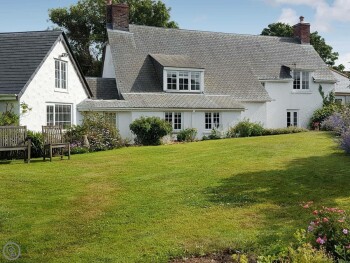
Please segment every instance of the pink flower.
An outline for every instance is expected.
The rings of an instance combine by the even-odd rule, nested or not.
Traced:
[[[342,233],[343,232],[346,236],[349,232],[348,229],[343,229]]]
[[[317,209],[316,211],[315,209],[313,212],[314,215],[317,215],[318,213]]]
[[[342,223],[346,221],[344,219],[340,219],[339,218],[338,222]]]
[[[327,241],[325,240],[320,237],[319,236],[316,240],[316,244],[317,243],[322,245]]]
[[[325,217],[324,219],[323,217],[323,222],[326,222],[324,223],[329,222],[329,219]]]
[[[312,232],[314,229],[315,228],[311,225],[309,225],[308,228],[308,232]]]

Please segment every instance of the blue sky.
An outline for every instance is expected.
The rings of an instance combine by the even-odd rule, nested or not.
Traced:
[[[311,23],[311,31],[317,30],[326,40],[340,55],[338,63],[343,63],[350,71],[350,0],[215,0],[163,0],[167,5],[172,8],[171,14],[174,21],[178,22],[180,28],[213,31],[247,34],[258,34],[270,23],[279,21],[294,24],[298,21],[298,17],[301,15],[305,16],[305,20]],[[77,2],[77,0],[37,0],[33,1],[23,0],[10,1],[6,0],[0,0],[1,5],[0,14],[0,32],[6,32],[36,30],[43,30],[47,28],[51,25],[48,21],[48,9],[58,7],[64,7]]]

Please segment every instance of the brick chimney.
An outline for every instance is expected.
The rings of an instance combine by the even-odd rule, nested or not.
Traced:
[[[117,4],[112,4],[112,0],[107,0],[106,17],[107,28],[110,29],[116,30],[129,31],[129,7],[128,5],[123,3]]]
[[[304,17],[302,16],[300,16],[300,22],[297,24],[293,26],[294,32],[294,38],[298,38],[300,40],[301,44],[310,44],[310,24],[304,22]]]

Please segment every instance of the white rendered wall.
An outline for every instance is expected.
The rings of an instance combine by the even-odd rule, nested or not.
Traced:
[[[310,82],[310,86],[309,90],[293,90],[293,82],[291,81],[287,83],[279,82],[266,82],[265,87],[273,101],[271,102],[267,102],[267,122],[266,126],[269,128],[279,128],[287,126],[287,110],[293,110],[298,111],[298,118],[299,127],[307,128],[311,117],[314,111],[322,106],[322,98],[319,92],[319,83]],[[321,84],[326,95],[334,89],[334,84]]]
[[[55,59],[58,59],[59,55],[63,53],[68,53],[68,52],[62,42],[58,42],[37,73],[30,83],[20,99],[20,103],[25,102],[32,110],[28,113],[20,118],[21,125],[26,125],[29,130],[40,131],[42,130],[42,125],[46,125],[47,120],[46,117],[46,107],[47,103],[53,103],[68,104],[72,105],[72,124],[79,124],[82,120],[82,116],[76,109],[76,105],[78,104],[88,97],[82,83],[77,74],[70,58],[68,57],[62,57],[61,60],[68,61],[67,79],[68,86],[67,91],[59,91],[55,90]]]
[[[129,128],[130,123],[131,123],[136,119],[140,118],[141,116],[148,117],[152,116],[157,117],[164,119],[165,115],[164,111],[154,112],[139,111],[137,112],[117,112],[117,126],[122,137],[124,139],[128,138],[132,140],[133,136]],[[205,112],[216,112],[214,111],[178,111],[182,113],[182,129],[191,128],[197,128],[197,138],[200,139],[205,135],[210,134],[211,130],[205,130]],[[223,112],[220,112],[221,127],[218,129],[224,133],[229,127],[233,126],[240,121],[241,117],[241,112],[237,111],[227,111]]]
[[[110,50],[110,45],[107,45],[106,48],[104,61],[102,77],[105,78],[116,78],[114,65],[113,63],[111,49]]]
[[[246,118],[247,119],[248,119],[252,122],[258,122],[262,123],[263,126],[266,126],[267,122],[267,109],[266,102],[245,102],[244,105],[246,109],[243,113],[242,111],[242,120]]]

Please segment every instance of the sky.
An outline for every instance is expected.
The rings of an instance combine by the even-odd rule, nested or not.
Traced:
[[[339,53],[339,59],[335,64],[342,64],[350,71],[350,0],[214,0],[163,0],[169,8],[171,6],[171,18],[179,24],[180,28],[186,29],[257,35],[270,23],[281,22],[287,23],[293,25],[299,21],[298,16],[305,16],[305,21],[311,23],[311,31],[317,31],[335,51]],[[77,0],[0,0],[0,32],[10,32],[44,30],[53,25],[48,21],[48,10],[51,8],[66,7],[77,2]]]

